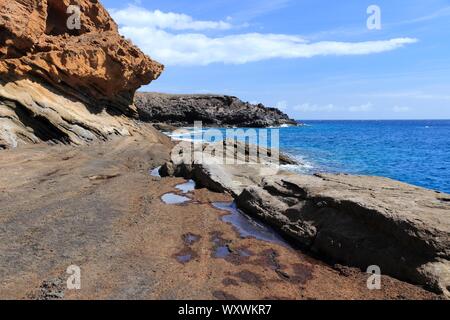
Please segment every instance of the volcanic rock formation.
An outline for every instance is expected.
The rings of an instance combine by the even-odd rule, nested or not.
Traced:
[[[202,121],[204,126],[239,127],[252,127],[256,128],[287,125],[297,125],[296,121],[291,119],[279,110],[275,108],[268,108],[261,104],[256,105],[244,102],[235,97],[222,95],[175,95],[155,93],[137,93],[135,99],[135,104],[138,109],[141,120],[156,123],[163,123],[179,127],[188,126],[193,126],[194,121]]]
[[[145,85],[158,78],[164,67],[146,56],[136,47],[118,33],[118,27],[98,0],[0,0],[0,148],[13,147],[21,144],[51,141],[77,144],[98,139],[104,140],[115,135],[129,135],[134,131],[135,125],[128,117],[137,115],[133,104],[134,93],[141,85]],[[68,11],[69,5],[79,6],[80,29],[70,27],[68,19],[78,12]]]

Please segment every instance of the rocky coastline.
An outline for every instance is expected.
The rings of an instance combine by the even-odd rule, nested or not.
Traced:
[[[99,1],[77,0],[83,13],[80,30],[67,30],[62,19],[71,0],[14,0],[0,2],[0,299],[357,299],[438,299],[450,297],[450,196],[379,177],[322,174],[303,176],[281,170],[269,150],[260,148],[255,162],[249,162],[249,146],[230,141],[200,145],[207,157],[198,162],[182,155],[192,151],[191,142],[176,143],[154,128],[190,126],[198,119],[206,126],[235,127],[272,127],[298,124],[279,110],[243,102],[235,97],[219,95],[172,95],[135,92],[138,88],[157,79],[165,68],[119,34],[118,27]],[[241,234],[231,218],[233,214],[243,221],[252,216],[275,229],[274,235],[284,235],[297,246]],[[83,288],[77,292],[64,288],[67,266],[79,265],[83,273]],[[379,290],[368,290],[366,268],[372,265],[379,266],[383,275],[383,287]],[[163,201],[168,194],[187,199],[186,203],[172,204]],[[185,179],[195,179],[196,189],[184,191],[176,187],[189,182]],[[290,157],[280,155],[280,164],[296,164]],[[227,157],[244,161],[237,166],[223,160]],[[232,153],[219,154],[223,145],[233,147]],[[159,166],[161,177],[152,174]],[[241,211],[233,212],[233,202]]]
[[[231,195],[240,209],[247,214],[252,215],[273,226],[297,245],[330,261],[360,268],[364,270],[371,266],[378,266],[383,273],[422,286],[449,298],[450,274],[450,195],[420,188],[386,178],[340,174],[299,175],[278,169],[260,155],[255,163],[233,165],[237,159],[245,159],[247,155],[236,150],[246,150],[231,143],[227,152],[220,143],[202,147],[207,154],[199,162],[183,155],[195,148],[191,142],[182,142],[173,151],[172,160],[164,165],[160,171],[163,176],[177,176],[195,180],[200,185],[216,192],[225,192]],[[289,163],[281,156],[281,164]],[[266,154],[266,150],[259,150],[261,155]]]
[[[253,104],[242,101],[236,97],[223,95],[210,95],[206,94],[202,95],[182,95],[155,93],[143,93],[137,92],[134,102],[137,108],[140,120],[158,125],[180,127],[186,127],[193,126],[194,121],[202,121],[204,127],[248,127],[259,128],[284,126],[282,125],[294,126],[298,125],[298,123],[276,108],[268,108],[261,104]]]

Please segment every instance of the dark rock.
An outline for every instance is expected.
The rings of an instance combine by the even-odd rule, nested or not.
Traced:
[[[204,126],[237,127],[252,127],[257,128],[286,125],[297,125],[296,121],[291,119],[279,110],[275,108],[268,108],[261,104],[256,105],[244,102],[235,97],[222,95],[174,95],[155,93],[137,93],[135,97],[135,105],[138,109],[139,116],[142,121],[157,123],[164,123],[170,125],[181,127],[188,126],[193,126],[194,121],[202,121]]]
[[[282,175],[265,177],[260,186],[248,186],[236,200],[239,208],[268,222],[296,241],[302,246],[322,256],[337,262],[366,269],[369,265],[378,265],[383,273],[424,286],[439,293],[449,296],[450,274],[450,205],[439,200],[435,192],[385,178],[360,176],[322,174],[314,176]],[[292,199],[296,199],[296,203],[292,203]]]

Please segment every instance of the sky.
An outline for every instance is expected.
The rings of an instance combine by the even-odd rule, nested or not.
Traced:
[[[121,34],[130,39],[151,57],[165,65],[165,71],[160,78],[139,90],[173,93],[213,93],[237,96],[243,100],[278,108],[298,120],[325,119],[450,119],[450,0],[342,0],[338,1],[309,0],[101,0],[119,25]]]

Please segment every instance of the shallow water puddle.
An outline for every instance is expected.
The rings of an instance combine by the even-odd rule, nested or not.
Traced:
[[[216,202],[211,204],[217,209],[230,212],[230,214],[222,217],[221,220],[228,223],[232,224],[238,231],[241,237],[245,238],[250,237],[269,242],[280,244],[285,246],[289,246],[285,240],[280,236],[271,227],[267,226],[248,216],[241,212],[236,206],[235,202]]]
[[[193,233],[188,233],[182,236],[183,240],[183,241],[185,245],[190,246],[199,241],[201,237],[199,235],[191,234]]]
[[[191,248],[187,246],[185,246],[182,250],[174,255],[174,256],[178,262],[182,264],[186,264],[198,257],[197,253]]]
[[[193,258],[192,254],[186,254],[184,255],[180,255],[176,256],[177,261],[181,263],[186,263],[190,262]]]
[[[177,205],[186,203],[190,201],[191,201],[191,199],[187,197],[181,196],[174,193],[167,193],[162,196],[161,199],[165,204],[173,205]]]
[[[239,249],[238,248],[237,253],[240,257],[248,257],[252,256],[252,253],[246,249]]]
[[[194,181],[192,180],[190,180],[185,183],[175,186],[176,189],[181,191],[181,192],[185,194],[191,192],[195,190],[196,185]]]
[[[175,186],[176,191],[177,193],[173,192],[167,193],[161,196],[161,200],[166,204],[173,205],[178,205],[186,203],[192,201],[192,199],[188,197],[176,194],[180,192],[184,194],[186,194],[195,190],[195,182],[192,180],[190,180],[186,182]],[[159,172],[159,168],[156,168],[152,170],[150,174],[155,177],[160,177]]]
[[[224,258],[228,257],[231,253],[230,249],[226,246],[219,246],[215,248],[214,257],[217,258]]]
[[[232,253],[230,249],[227,244],[226,240],[222,238],[220,233],[213,233],[211,239],[213,243],[213,257],[216,258],[226,258]]]
[[[236,263],[240,264],[241,263],[254,254],[246,248],[230,248],[231,241],[222,238],[222,233],[218,232],[212,232],[211,235],[211,240],[213,244],[212,253],[212,257],[226,260],[232,263]]]
[[[161,174],[160,176],[159,171],[161,168],[162,167],[158,167],[156,168],[155,168],[151,170],[150,171],[150,175],[153,177],[157,177],[161,178]]]
[[[201,236],[191,233],[187,233],[183,235],[182,234],[182,239],[184,246],[184,248],[179,252],[174,255],[174,256],[178,262],[182,264],[186,264],[198,257],[198,255],[193,249],[191,246],[198,242],[201,238]]]

